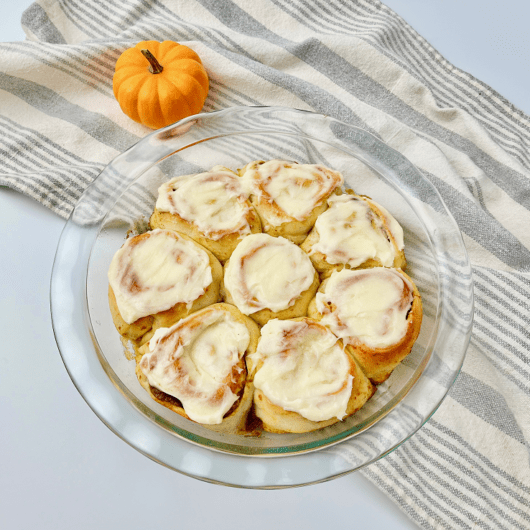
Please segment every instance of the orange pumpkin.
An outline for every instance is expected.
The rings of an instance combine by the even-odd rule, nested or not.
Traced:
[[[123,52],[117,61],[113,81],[114,94],[123,112],[135,121],[154,129],[166,126],[201,111],[209,89],[208,75],[198,55],[188,47],[172,41],[144,41]]]

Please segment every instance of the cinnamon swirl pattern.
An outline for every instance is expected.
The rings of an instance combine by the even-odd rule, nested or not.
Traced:
[[[267,234],[255,234],[247,237],[240,243],[225,266],[223,292],[223,296],[226,301],[237,306],[240,311],[254,319],[258,324],[263,325],[272,318],[294,318],[305,314],[309,303],[319,285],[319,278],[308,257],[299,247],[283,237],[273,237]]]
[[[270,432],[309,432],[335,423],[358,411],[372,395],[375,389],[356,363],[348,348],[326,327],[307,317],[293,320],[271,320],[262,329],[256,353],[247,357],[247,363],[255,385],[254,400],[256,414],[263,422],[264,429]]]
[[[327,207],[326,200],[343,182],[343,178],[340,173],[318,164],[301,164],[279,160],[265,161],[256,161],[246,165],[243,169],[239,170],[244,187],[247,191],[261,218],[264,232],[274,236],[282,236],[298,244],[302,242],[314,224],[316,219]]]
[[[334,273],[323,282],[315,298],[308,307],[308,314],[328,327],[336,335],[353,348],[353,353],[364,372],[374,384],[380,384],[388,378],[395,367],[408,355],[420,331],[422,316],[421,298],[416,287],[410,278],[400,270],[379,267],[371,269],[355,270],[344,269]]]
[[[218,301],[222,271],[221,265],[213,255],[186,236],[176,232],[157,229],[128,239],[113,257],[108,273],[110,310],[116,327],[123,337],[133,340],[147,339],[146,334],[160,327],[169,325],[194,311]]]
[[[222,262],[228,259],[240,240],[247,234],[261,232],[261,225],[258,214],[250,203],[237,175],[228,169],[217,165],[208,172],[176,177],[160,186],[154,213],[151,217],[150,224],[152,228],[163,228],[175,230],[184,233],[208,249]]]
[[[150,223],[150,231],[128,239],[116,253],[109,267],[109,303],[113,321],[123,340],[132,342],[136,355],[136,377],[152,399],[181,416],[215,431],[255,434],[257,425],[272,433],[300,433],[313,431],[347,419],[360,409],[410,351],[419,334],[422,318],[422,300],[413,280],[402,271],[405,267],[403,229],[386,209],[369,198],[342,187],[343,175],[321,165],[272,160],[252,162],[234,171],[220,165],[201,173],[176,177],[161,185]]]
[[[328,200],[329,208],[317,218],[314,228],[300,247],[309,254],[316,269],[322,273],[343,268],[365,268],[377,266],[405,268],[406,264],[404,253],[403,231],[401,227],[389,212],[367,197],[354,194],[350,189],[345,194],[332,196]]]
[[[252,393],[248,387],[246,374],[245,355],[255,352],[259,335],[258,327],[254,322],[243,315],[235,307],[225,304],[215,304],[190,315],[169,328],[159,328],[150,341],[141,348],[137,361],[137,377],[142,385],[156,401],[183,416],[217,430],[243,430],[246,423],[246,418],[252,402]]]

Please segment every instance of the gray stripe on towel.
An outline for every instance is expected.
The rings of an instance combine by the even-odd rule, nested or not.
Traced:
[[[480,149],[470,141],[435,123],[405,103],[396,96],[314,38],[308,39],[302,42],[293,42],[272,32],[236,5],[228,0],[221,3],[211,0],[198,0],[202,5],[228,27],[244,34],[258,37],[281,46],[295,56],[325,75],[336,84],[366,103],[387,113],[413,129],[418,129],[467,154],[478,166],[482,167],[489,178],[503,189],[510,196],[530,211],[530,197],[523,192],[528,182],[527,177],[504,165]],[[344,119],[336,114],[336,109],[327,104],[327,114]]]
[[[34,3],[24,11],[21,18],[22,25],[26,27],[41,41],[56,44],[66,44],[66,41],[57,28],[49,18],[45,10],[38,3]]]
[[[86,110],[79,106],[70,102],[55,92],[48,88],[30,81],[11,76],[0,72],[0,88],[9,92],[22,99],[40,111],[53,117],[59,118],[78,127],[98,141],[121,152],[125,150],[138,141],[140,138],[122,129],[104,115]]]

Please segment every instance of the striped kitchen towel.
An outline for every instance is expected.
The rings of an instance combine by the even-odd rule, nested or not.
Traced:
[[[28,41],[0,44],[0,184],[24,192],[66,218],[79,197],[109,161],[151,131],[123,115],[111,91],[114,63],[124,49],[143,39],[176,40],[198,51],[209,73],[212,85],[204,110],[209,111],[237,105],[277,105],[316,111],[367,129],[411,160],[437,187],[462,230],[473,267],[476,300],[475,325],[463,371],[442,406],[418,433],[388,456],[361,471],[423,528],[530,529],[530,230],[530,119],[483,83],[452,66],[399,17],[377,0],[116,0],[38,0],[25,11],[22,21]]]

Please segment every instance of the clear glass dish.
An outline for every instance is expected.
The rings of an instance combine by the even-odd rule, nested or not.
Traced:
[[[203,480],[248,488],[276,488],[302,485],[327,480],[358,469],[386,455],[418,430],[439,406],[460,371],[472,327],[473,303],[471,271],[461,233],[435,188],[408,160],[366,131],[322,115],[287,108],[237,107],[191,117],[152,133],[110,163],[81,197],[65,226],[58,245],[51,281],[51,305],[53,326],[59,350],[72,381],[92,409],[109,428],[138,451],[168,467]],[[424,312],[422,331],[411,353],[360,412],[340,423],[312,433],[252,436],[217,434],[181,417],[151,399],[136,380],[133,361],[128,359],[112,322],[107,299],[107,271],[112,256],[130,233],[144,230],[155,202],[157,186],[176,175],[202,171],[219,164],[235,169],[253,160],[274,158],[324,164],[343,173],[346,185],[384,205],[404,227],[408,272],[422,293]]]

